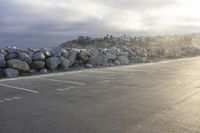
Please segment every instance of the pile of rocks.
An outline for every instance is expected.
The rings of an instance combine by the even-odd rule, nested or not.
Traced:
[[[21,49],[11,46],[13,47],[9,46],[0,50],[0,77],[6,77],[10,78],[16,77],[23,73],[28,73],[32,74],[37,73],[46,73],[49,71],[64,70],[68,70],[69,68],[80,67],[91,68],[97,66],[107,66],[122,65],[126,65],[132,63],[140,63],[156,61],[166,59],[188,57],[200,55],[200,49],[196,47],[185,47],[174,49],[164,49],[153,47],[155,48],[144,48],[136,46],[131,48],[126,47],[118,48],[114,47],[107,49],[98,48],[84,49],[77,49],[69,48],[71,49],[66,49],[59,47],[55,47],[51,49],[42,48],[40,49]]]

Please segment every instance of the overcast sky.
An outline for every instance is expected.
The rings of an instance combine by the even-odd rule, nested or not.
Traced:
[[[155,34],[163,34],[186,33],[199,32],[200,26],[200,0],[0,0],[0,46],[2,46],[14,44],[20,47],[50,47],[58,45],[62,42],[76,37],[80,35],[101,36],[108,34],[106,33],[115,34]]]

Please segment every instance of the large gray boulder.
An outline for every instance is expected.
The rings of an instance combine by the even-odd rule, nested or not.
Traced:
[[[114,63],[114,65],[121,65],[120,61],[118,60],[116,60],[112,63]]]
[[[127,52],[120,52],[120,56],[127,56],[128,58],[129,54],[128,52]]]
[[[30,65],[31,69],[41,69],[45,67],[45,62],[43,61],[33,61]]]
[[[58,57],[62,56],[62,53],[64,49],[60,47],[55,47],[51,49],[51,54],[54,56]]]
[[[32,61],[31,57],[28,57],[30,56],[25,53],[19,53],[18,58],[19,60],[24,61],[29,64],[33,62]]]
[[[163,56],[166,58],[178,58],[182,57],[183,52],[184,53],[181,49],[175,48],[171,48],[169,49],[165,49],[163,53]]]
[[[67,58],[60,56],[62,57],[59,57],[61,63],[60,66],[61,68],[66,70],[70,67],[71,63],[70,60],[66,59]]]
[[[152,47],[148,49],[147,52],[147,56],[150,58],[158,58],[162,56],[163,56],[163,54],[164,50],[160,48],[154,47]]]
[[[100,53],[96,56],[93,56],[89,59],[88,64],[90,64],[94,66],[97,66],[106,64],[108,61],[108,59],[103,53],[99,52]]]
[[[77,50],[73,49],[70,49],[69,52],[69,57],[68,58],[70,61],[71,62],[70,65],[74,64],[77,54]]]
[[[47,67],[51,70],[56,70],[60,64],[61,63],[59,59],[56,57],[51,57],[47,59],[46,58],[46,63]]]
[[[17,49],[16,46],[7,46],[6,49],[11,50],[16,50]]]
[[[129,58],[131,64],[132,63],[142,63],[147,62],[147,57],[135,56],[133,56]]]
[[[3,54],[0,53],[0,68],[4,68],[6,65],[5,59]]]
[[[108,49],[106,53],[106,58],[107,56],[108,60],[116,60],[118,55],[120,54],[120,50],[114,47],[109,49]]]
[[[32,56],[32,60],[35,61],[41,61],[45,60],[45,55],[41,52],[37,51],[39,52],[34,53]]]
[[[143,57],[147,57],[147,50],[144,48],[140,48],[138,52],[138,56]]]
[[[15,59],[18,57],[18,53],[10,52],[9,51],[6,57],[6,60]]]
[[[19,74],[18,70],[10,68],[6,68],[5,70],[4,68],[4,73],[5,77],[10,78],[14,78],[19,76]]]
[[[42,52],[44,54],[45,58],[47,58],[51,57],[51,51],[45,48],[42,48],[38,50],[38,52]]]
[[[129,64],[129,58],[126,56],[118,56],[118,59],[121,64]]]
[[[7,65],[9,68],[13,68],[19,70],[19,71],[28,72],[30,69],[29,65],[24,61],[23,61],[16,59],[12,59],[7,61]]]
[[[91,56],[91,53],[89,51],[85,50],[81,50],[79,55],[80,56],[78,57],[84,61],[88,61]]]
[[[62,54],[63,57],[68,58],[69,56],[69,52],[67,50],[63,49]]]
[[[100,52],[99,49],[95,48],[91,48],[93,49],[90,49],[91,57],[95,57],[98,56],[99,52]]]
[[[6,57],[8,53],[3,49],[0,49],[0,53],[4,55],[4,57]]]
[[[1,69],[0,67],[0,78],[3,77],[4,77],[4,69]]]
[[[129,48],[128,50],[127,48],[127,51],[129,55],[129,57],[136,56],[137,54],[137,53],[133,51],[133,50]]]

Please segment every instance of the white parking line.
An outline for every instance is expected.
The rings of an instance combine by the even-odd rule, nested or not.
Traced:
[[[61,82],[73,84],[80,85],[85,85],[87,84],[83,83],[71,81],[59,80],[47,78],[36,78],[39,79],[50,81]]]
[[[13,100],[14,99],[8,98],[4,98],[4,102],[5,101],[9,102]]]
[[[60,89],[60,88],[56,90],[59,91],[64,91],[74,89],[76,87],[67,87],[69,88]]]
[[[111,81],[109,80],[105,80],[103,81],[98,82],[100,83],[107,83]]]
[[[63,89],[57,89],[57,91],[66,91]]]
[[[40,93],[38,91],[27,89],[13,86],[5,84],[0,84],[0,86],[2,86],[15,89],[21,90],[34,93]]]
[[[21,97],[15,96],[13,97],[12,98],[12,99],[17,100],[21,99]]]

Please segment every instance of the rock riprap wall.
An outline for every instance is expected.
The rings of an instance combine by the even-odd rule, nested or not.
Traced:
[[[70,69],[82,67],[86,68],[90,68],[100,66],[104,66],[125,65],[129,64],[150,62],[159,61],[167,59],[173,59],[178,58],[191,57],[200,55],[200,48],[196,47],[191,47],[171,48],[165,49],[156,47],[148,48],[141,47],[137,46],[129,48],[127,47],[120,48],[113,47],[108,49],[104,48],[77,49],[71,48],[65,49],[60,47],[56,47],[49,49],[44,48],[38,49],[23,49],[17,48],[13,46],[9,46],[0,50],[0,78],[5,77],[10,78],[17,77],[21,75],[29,75],[41,73],[41,74],[49,72],[69,70]]]

